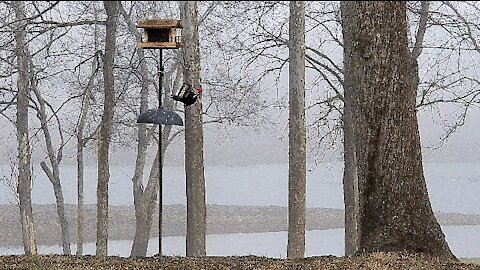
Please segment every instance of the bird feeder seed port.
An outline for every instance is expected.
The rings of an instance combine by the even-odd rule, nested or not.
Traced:
[[[150,20],[142,20],[138,22],[137,28],[143,28],[144,30],[143,40],[139,43],[139,47],[145,49],[177,49],[181,47],[180,37],[177,33],[177,30],[182,28],[179,20],[163,20],[154,19]]]

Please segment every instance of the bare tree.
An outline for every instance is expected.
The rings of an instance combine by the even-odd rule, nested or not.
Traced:
[[[300,258],[304,256],[305,252],[306,208],[306,135],[305,112],[305,5],[304,1],[291,1],[290,6],[289,29],[289,133],[289,216],[287,258]]]
[[[30,106],[34,109],[39,120],[39,127],[35,127],[35,121],[30,128],[37,131],[31,137],[45,143],[44,147],[47,157],[40,164],[53,186],[58,216],[61,229],[62,246],[65,254],[70,254],[70,240],[68,224],[66,216],[62,189],[60,178],[60,163],[63,158],[63,149],[68,140],[64,140],[64,127],[61,121],[65,115],[64,110],[69,101],[79,97],[74,95],[56,109],[48,99],[51,95],[54,103],[58,102],[58,92],[52,95],[49,91],[58,91],[57,87],[43,87],[47,85],[61,85],[69,68],[69,64],[77,59],[74,54],[69,53],[70,46],[65,46],[65,42],[60,47],[58,44],[65,41],[64,37],[68,34],[72,26],[97,23],[92,21],[82,21],[74,15],[67,21],[56,21],[58,12],[63,8],[68,7],[69,3],[62,3],[59,8],[59,2],[33,2],[29,4],[30,16],[24,19],[28,27],[28,39],[30,44],[34,44],[32,53],[26,49],[26,54],[29,64],[29,73],[30,87],[33,94],[30,99]],[[58,129],[59,142],[58,148],[54,149],[54,141],[57,135],[52,132],[54,127]],[[58,50],[63,51],[58,54]],[[43,139],[38,135],[43,135]]]
[[[108,242],[108,186],[110,174],[109,173],[109,148],[113,122],[115,103],[114,72],[113,74],[114,65],[116,41],[117,18],[119,9],[117,1],[104,1],[104,6],[107,14],[106,27],[105,52],[103,60],[103,67],[104,89],[105,94],[104,99],[104,106],[98,142],[98,176],[97,199],[97,231],[96,256],[107,256],[108,252],[107,244]]]
[[[32,178],[30,166],[31,164],[31,157],[29,140],[29,125],[28,114],[30,92],[29,89],[29,77],[28,47],[26,41],[26,27],[27,23],[25,13],[25,1],[15,1],[14,4],[17,27],[15,34],[15,41],[16,45],[15,49],[17,60],[18,72],[17,85],[18,89],[17,96],[17,129],[19,170],[17,191],[19,195],[20,207],[20,213],[23,237],[24,249],[26,255],[33,255],[37,254],[37,248],[35,236],[31,197],[32,188],[31,184]]]
[[[60,165],[63,158],[63,150],[65,143],[62,127],[59,116],[53,105],[47,101],[41,87],[43,73],[47,73],[42,68],[35,65],[33,57],[27,49],[26,55],[28,59],[30,67],[29,78],[31,90],[33,94],[31,98],[32,106],[35,110],[40,123],[40,130],[43,135],[47,157],[47,162],[44,160],[40,162],[40,166],[53,186],[54,193],[58,218],[60,224],[61,238],[61,242],[64,255],[71,255],[70,243],[69,226],[66,215],[64,199],[60,175]],[[47,59],[51,57],[44,47],[52,47],[62,34],[57,35],[52,29],[49,37],[40,41],[36,41],[35,44],[42,45],[34,54],[45,53]],[[38,14],[46,14],[51,9],[57,5],[57,3],[50,3],[45,6],[33,4]],[[52,130],[55,125],[58,129],[59,143],[57,150],[54,146],[54,140]],[[29,19],[32,29],[42,32],[41,28],[36,25],[36,20]],[[38,17],[36,13],[34,17]]]
[[[381,251],[404,251],[424,253],[436,256],[454,258],[431,208],[423,171],[420,141],[415,106],[416,91],[418,84],[418,74],[408,48],[406,12],[406,2],[345,2],[342,9],[344,42],[349,45],[345,47],[345,80],[351,83],[345,90],[352,92],[346,94],[350,99],[346,104],[354,117],[351,118],[353,130],[359,195],[358,232],[358,253]]]
[[[149,180],[144,188],[143,180],[146,157],[149,141],[152,136],[153,129],[149,128],[145,125],[139,125],[137,135],[137,152],[135,166],[135,172],[132,179],[135,211],[135,234],[130,255],[131,257],[146,256],[147,249],[151,231],[153,214],[156,204],[158,188],[158,170],[159,154],[157,153],[151,169]],[[136,72],[140,78],[140,114],[147,112],[149,97],[148,93],[149,85],[152,84],[148,77],[147,63],[144,50],[137,47],[136,52],[139,61],[139,67]],[[141,42],[141,35],[138,31],[129,12],[127,12],[122,4],[120,4],[120,12],[126,21],[130,34],[134,37],[136,42]]]
[[[185,161],[186,183],[187,209],[187,221],[186,256],[206,256],[206,214],[205,191],[204,161],[203,152],[203,136],[202,99],[200,95],[197,101],[192,105],[185,108]],[[195,90],[201,88],[200,67],[200,51],[198,27],[198,13],[196,1],[185,1],[180,3],[181,16],[181,20],[183,28],[182,32],[183,54],[184,82],[189,84]]]
[[[254,40],[257,34],[254,30],[260,30],[255,25],[257,13],[256,7],[250,7],[265,3],[252,1],[238,2],[221,1],[217,2],[208,2],[198,1],[199,9],[204,11],[199,20],[200,42],[201,46],[202,84],[206,90],[203,99],[204,123],[212,127],[211,122],[218,128],[218,134],[224,134],[236,127],[249,127],[258,130],[268,127],[278,119],[271,119],[268,114],[273,101],[265,99],[266,90],[261,84],[265,66],[255,67],[258,62],[249,60],[251,44],[248,39]]]
[[[136,232],[132,248],[131,256],[145,256],[147,249],[149,236],[152,225],[152,216],[156,200],[155,192],[158,192],[158,167],[159,157],[157,153],[148,177],[148,183],[144,186],[143,179],[147,147],[154,133],[152,129],[148,129],[143,125],[139,125],[137,139],[137,155],[134,175],[132,179],[136,217]],[[137,55],[138,62],[130,67],[134,69],[134,73],[138,79],[138,87],[140,91],[140,113],[146,110],[149,98],[148,91],[149,87],[155,85],[156,81],[148,78],[152,76],[148,71],[148,60],[150,56],[144,50],[138,49],[134,51]],[[166,109],[171,110],[175,109],[175,104],[170,97],[174,89],[178,89],[181,83],[183,69],[179,62],[179,56],[176,51],[168,58],[170,63],[167,67],[164,78],[164,90],[162,103]],[[134,37],[136,42],[140,42],[141,36],[134,24],[135,17],[147,16],[142,14],[145,5],[135,3],[127,9],[127,7],[121,9],[121,12],[127,24],[129,33]],[[176,139],[184,130],[182,129],[172,129],[172,126],[165,126],[162,131],[162,161],[164,158],[168,145]],[[235,107],[211,118],[210,123],[217,123],[223,121],[235,121],[235,119],[248,117],[239,113],[235,113]],[[222,100],[212,99],[211,109],[208,113],[206,108],[203,114],[210,114],[212,108],[222,106],[221,103],[228,100]],[[209,13],[218,3],[212,3],[199,21],[203,21]],[[149,6],[147,10],[156,9],[155,7]],[[237,91],[238,89],[232,88],[227,91]],[[161,6],[165,6],[164,2]]]
[[[480,93],[480,82],[476,76],[475,63],[480,56],[480,50],[478,37],[480,33],[478,25],[480,8],[477,2],[461,1],[430,1],[432,2],[410,3],[409,8],[414,14],[418,14],[418,25],[417,38],[412,50],[412,57],[417,60],[420,68],[421,78],[417,95],[417,107],[419,111],[428,111],[435,123],[442,127],[443,131],[438,141],[429,147],[434,151],[444,145],[463,125],[471,108],[478,106]],[[423,27],[424,34],[419,36]],[[417,44],[418,39],[422,42]]]
[[[71,255],[70,244],[69,227],[65,211],[65,206],[63,192],[60,177],[60,165],[63,155],[63,135],[61,131],[61,126],[59,122],[60,146],[57,151],[55,151],[49,126],[46,108],[48,105],[38,87],[36,78],[34,78],[33,63],[32,59],[30,57],[31,73],[30,81],[32,90],[36,97],[38,104],[36,107],[37,113],[37,117],[39,118],[41,125],[41,129],[44,135],[48,157],[51,167],[51,169],[44,160],[40,164],[42,169],[47,176],[53,187],[56,203],[57,212],[59,219],[61,230],[62,247],[65,255]]]
[[[131,257],[146,256],[152,223],[152,217],[156,202],[158,181],[149,181],[148,187],[148,193],[143,184],[143,179],[148,143],[151,132],[149,133],[146,125],[139,125],[138,130],[138,139],[135,172],[132,179],[135,211],[135,234],[130,255]],[[148,87],[149,83],[147,68],[144,51],[142,48],[137,48],[136,52],[139,59],[141,61],[137,72],[141,78],[140,103],[140,114],[145,113],[148,108]],[[122,4],[120,4],[120,12],[126,21],[129,31],[135,38],[136,42],[141,42],[141,35],[138,31],[131,17]],[[154,159],[158,160],[158,156]],[[154,175],[158,175],[157,171]],[[155,161],[154,164],[159,162]],[[153,186],[151,183],[155,183]]]

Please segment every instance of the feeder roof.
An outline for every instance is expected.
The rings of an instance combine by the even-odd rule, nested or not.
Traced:
[[[139,21],[137,26],[138,28],[153,29],[151,28],[160,29],[178,28],[182,28],[182,27],[180,23],[180,20],[176,20],[172,19],[168,20],[150,19],[152,20],[143,20]]]

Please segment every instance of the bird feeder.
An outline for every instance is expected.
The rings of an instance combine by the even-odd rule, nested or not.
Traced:
[[[143,28],[144,30],[143,40],[139,44],[139,48],[150,49],[177,49],[181,47],[180,38],[177,34],[177,29],[181,29],[182,27],[179,20],[162,20],[154,19],[152,20],[142,20],[138,22],[137,28]]]
[[[159,74],[159,82],[158,109],[151,109],[141,114],[137,119],[137,123],[153,123],[159,125],[159,134],[158,153],[162,153],[162,129],[160,125],[177,125],[182,126],[183,122],[181,118],[176,112],[167,110],[162,107],[162,86],[164,70],[163,66],[162,53],[163,49],[177,49],[181,47],[180,38],[177,34],[177,29],[181,29],[182,27],[179,20],[161,20],[155,19],[151,20],[140,20],[136,28],[143,28],[144,32],[143,39],[138,45],[139,48],[148,49],[159,49],[159,60],[160,66],[158,74]],[[160,157],[159,162],[159,182],[159,200],[158,215],[159,255],[162,254],[162,209],[163,204],[162,200],[162,176],[163,166]]]

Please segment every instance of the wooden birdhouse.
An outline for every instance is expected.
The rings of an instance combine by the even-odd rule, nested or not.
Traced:
[[[177,34],[177,29],[181,29],[182,27],[179,20],[162,20],[155,19],[151,20],[143,20],[138,22],[137,28],[144,28],[144,34],[142,42],[138,43],[140,48],[153,49],[176,49],[181,47],[180,38]]]

